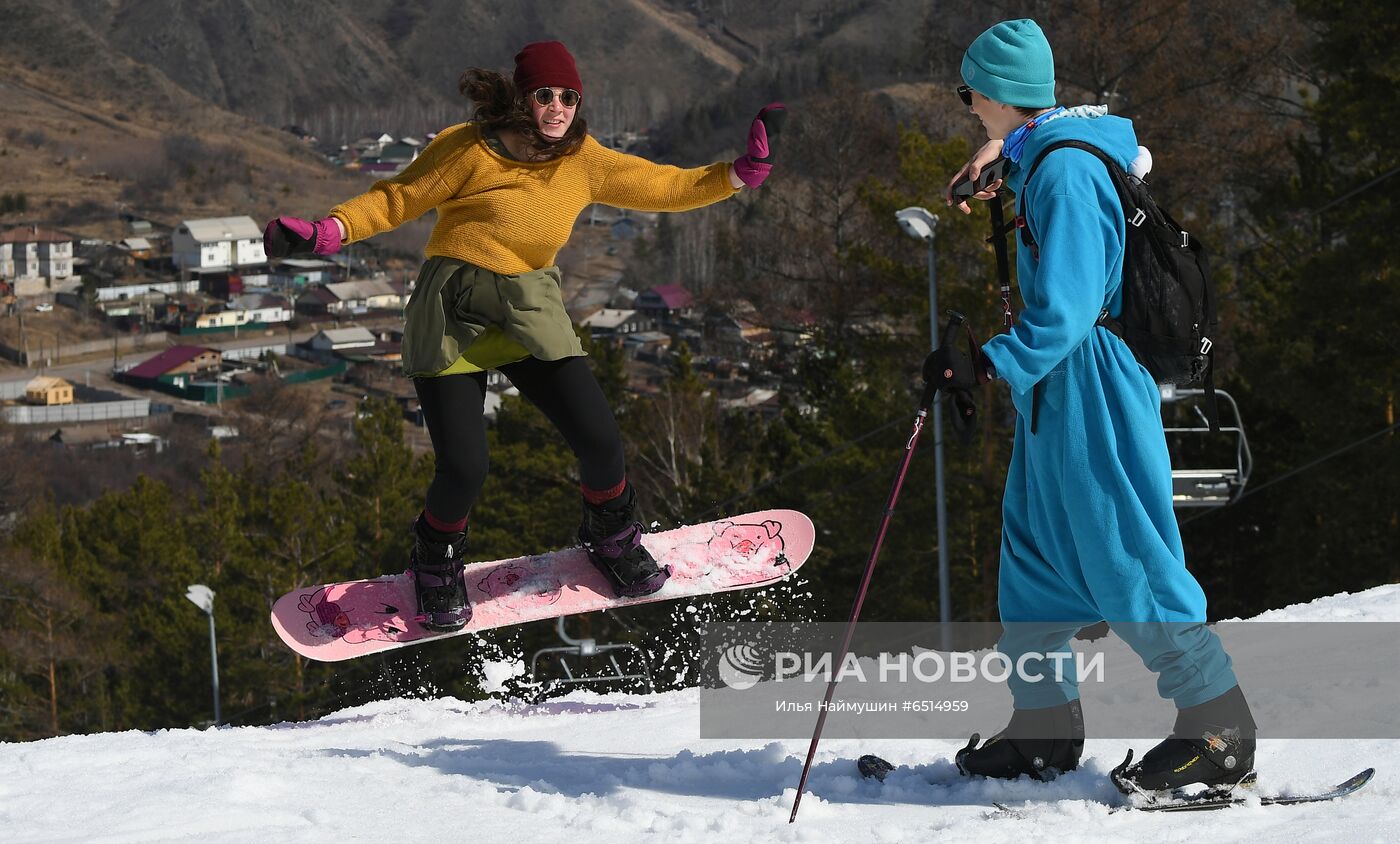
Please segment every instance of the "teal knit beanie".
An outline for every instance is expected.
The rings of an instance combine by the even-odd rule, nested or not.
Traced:
[[[1031,19],[1019,19],[996,24],[981,34],[966,51],[961,64],[961,77],[969,87],[990,99],[1007,105],[1031,108],[1047,108],[1055,105],[1054,61],[1050,46],[1039,26]]]

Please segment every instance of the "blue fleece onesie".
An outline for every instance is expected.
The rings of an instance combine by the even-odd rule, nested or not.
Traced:
[[[1039,248],[1038,261],[1027,248],[1017,249],[1017,270],[1023,308],[1012,331],[989,339],[982,349],[1010,390],[1019,415],[1004,496],[998,608],[1006,629],[999,648],[1014,660],[1026,653],[1067,653],[1070,638],[1080,627],[1105,619],[1158,676],[1159,693],[1184,708],[1211,700],[1237,684],[1229,659],[1216,636],[1205,627],[1206,601],[1200,585],[1188,570],[1172,506],[1170,461],[1162,428],[1158,387],[1122,341],[1095,322],[1104,308],[1115,318],[1121,311],[1121,281],[1126,227],[1123,210],[1105,166],[1088,152],[1065,148],[1048,154],[1029,185],[1024,178],[1041,150],[1057,140],[1078,139],[1100,147],[1126,170],[1139,151],[1131,121],[1122,118],[1063,115],[1038,125],[1028,136],[1007,182]],[[1055,678],[1051,663],[1026,663],[1044,669],[1045,681],[1028,682],[1013,673],[1010,686],[1018,710],[1054,706],[1079,697],[1074,677]],[[1035,385],[1039,403],[1036,433],[1030,431]]]

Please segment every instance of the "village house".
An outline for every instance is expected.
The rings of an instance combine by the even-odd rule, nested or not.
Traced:
[[[396,365],[402,360],[402,332],[390,330],[373,331],[357,326],[351,328],[322,330],[305,343],[298,356],[325,364],[340,361],[381,366]]]
[[[181,331],[209,331],[235,329],[241,327],[261,327],[289,322],[294,315],[286,300],[278,296],[263,294],[241,294],[230,300],[227,305],[216,305],[202,313],[187,313],[180,321]]]
[[[148,260],[156,255],[155,249],[149,238],[132,236],[118,242],[117,247],[135,260]]]
[[[164,379],[178,379],[182,376],[193,376],[201,373],[220,370],[222,365],[222,354],[219,350],[195,346],[177,345],[168,348],[157,355],[119,374],[117,379],[140,386],[148,386]]]
[[[304,314],[341,316],[366,313],[372,310],[402,311],[404,297],[404,285],[400,282],[383,279],[374,279],[333,283],[311,287],[296,300],[296,311]]]
[[[0,235],[0,278],[6,279],[16,297],[36,296],[58,288],[76,285],[80,280],[73,272],[73,239],[55,231],[32,225],[13,228]]]
[[[26,383],[24,401],[33,405],[48,406],[72,404],[74,400],[72,383],[60,378],[44,376],[39,376]]]
[[[658,327],[693,316],[694,297],[683,285],[671,283],[653,287],[637,295],[632,307],[651,320],[653,326]]]
[[[263,293],[245,293],[229,301],[229,308],[244,315],[245,323],[264,324],[268,325],[286,323],[293,319],[294,314],[289,302],[285,297]]]
[[[339,352],[348,350],[369,348],[375,346],[378,341],[374,334],[366,328],[360,327],[339,329],[329,329],[320,331],[307,341],[307,345],[312,349],[320,352]]]
[[[669,351],[671,339],[667,334],[660,332],[637,332],[627,335],[623,340],[623,348],[628,357],[645,361],[659,362],[665,358]]]
[[[267,260],[264,250],[262,228],[248,216],[184,220],[175,230],[172,236],[172,252],[175,266],[189,275],[228,273],[237,268],[265,264]]]
[[[644,330],[649,326],[649,320],[637,311],[632,309],[615,309],[604,307],[578,321],[580,326],[589,329],[592,339],[601,339],[620,338],[633,333]]]
[[[776,341],[776,336],[770,328],[755,323],[748,319],[714,311],[706,317],[704,334],[707,349],[713,354],[734,360],[751,360],[766,355]]]
[[[360,158],[357,163],[357,169],[366,172],[386,175],[394,175],[401,171],[418,156],[420,144],[412,139],[404,139],[382,145],[377,155],[371,155]]]
[[[337,278],[343,277],[343,273],[335,262],[317,258],[285,258],[273,264],[269,282],[274,286],[282,288],[303,287],[312,284],[323,284],[335,282]]]
[[[768,418],[773,418],[781,413],[782,406],[778,391],[768,388],[750,387],[741,395],[736,398],[721,400],[721,407],[729,411],[739,411],[756,413]]]
[[[376,136],[365,136],[357,139],[341,149],[340,160],[347,169],[377,173],[383,170],[380,166],[381,156],[396,143],[394,137],[386,132]]]

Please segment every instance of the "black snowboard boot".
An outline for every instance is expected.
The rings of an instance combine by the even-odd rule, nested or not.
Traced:
[[[650,594],[660,589],[670,575],[670,568],[662,568],[641,543],[642,525],[634,516],[636,497],[633,487],[627,483],[621,496],[600,504],[584,502],[582,523],[579,530],[579,540],[593,564],[607,576],[619,597],[636,597]]]
[[[421,513],[414,525],[415,542],[410,560],[410,567],[414,575],[418,601],[418,621],[423,627],[436,632],[454,632],[464,627],[471,617],[463,571],[467,532],[443,533],[430,526]]]
[[[1168,791],[1195,784],[1225,789],[1235,786],[1253,772],[1257,730],[1252,714],[1240,688],[1236,686],[1220,696],[1201,705],[1180,710],[1171,736],[1154,747],[1135,765],[1131,765],[1132,753],[1110,774],[1116,786],[1124,793]]]
[[[968,745],[956,755],[956,763],[962,774],[1014,780],[1023,774],[1040,781],[1049,781],[1059,774],[1076,769],[1083,749],[1085,732],[1080,701],[1076,699],[1067,703],[1047,708],[1014,710],[1009,725],[978,748],[977,743],[980,736],[974,733]]]

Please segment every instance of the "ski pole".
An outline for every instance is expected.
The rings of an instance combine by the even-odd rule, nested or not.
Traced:
[[[907,442],[903,458],[883,512],[882,520],[855,599],[838,656],[833,665],[832,677],[829,682],[803,768],[789,822],[795,821],[832,697],[839,677],[839,667],[844,663],[862,607],[895,506],[922,430],[935,397],[936,389],[934,384],[926,380],[911,436]],[[965,321],[961,314],[950,311],[942,342],[947,345],[957,341],[956,329]]]

